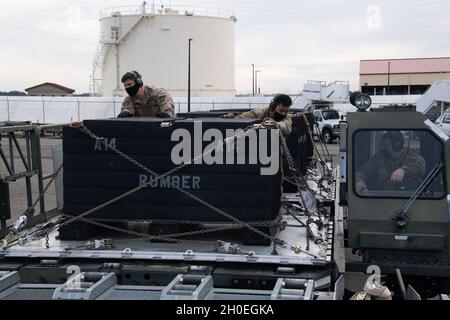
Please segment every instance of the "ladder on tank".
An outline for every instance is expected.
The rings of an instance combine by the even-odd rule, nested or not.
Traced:
[[[94,59],[92,75],[91,77],[90,94],[96,96],[94,95],[102,96],[103,76],[103,70],[106,58],[108,54],[111,47],[114,46],[121,45],[126,42],[144,20],[146,15],[142,14],[137,19],[129,29],[114,41],[103,41],[103,33],[100,34],[100,42],[97,48],[96,54]]]

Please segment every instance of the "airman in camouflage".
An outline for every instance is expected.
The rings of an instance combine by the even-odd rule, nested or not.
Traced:
[[[263,123],[271,124],[275,124],[280,129],[284,136],[290,135],[292,131],[292,117],[288,114],[291,104],[292,106],[292,101],[290,97],[286,95],[282,94],[277,94],[273,99],[269,106],[264,108],[258,109],[254,109],[236,116],[236,118],[254,118],[258,119],[263,120]]]
[[[363,192],[367,190],[377,190],[386,191],[391,189],[389,186],[396,183],[402,183],[414,189],[418,187],[425,173],[425,161],[423,157],[412,153],[404,147],[404,139],[402,133],[398,131],[391,131],[385,133],[382,138],[383,144],[380,152],[376,153],[366,164],[356,171],[355,179],[356,189],[357,192]]]
[[[131,72],[127,72],[122,78],[122,82],[129,96],[124,99],[119,117],[150,117],[173,118],[175,117],[174,107],[174,103],[169,93],[163,89],[153,86],[148,86],[143,84],[140,74],[135,71]]]

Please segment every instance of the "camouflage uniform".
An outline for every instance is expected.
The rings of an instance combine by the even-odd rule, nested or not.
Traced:
[[[254,109],[252,110],[241,114],[241,115],[236,116],[236,118],[254,118],[262,120],[266,118],[273,118],[270,115],[269,107],[264,107],[266,108]],[[277,122],[278,125],[280,129],[284,136],[287,136],[291,134],[292,130],[292,119],[290,115],[288,114],[284,120]]]
[[[123,102],[121,110],[123,111],[126,110],[136,117],[154,117],[161,116],[161,114],[167,114],[171,118],[175,118],[174,103],[169,93],[163,89],[153,86],[144,86],[144,97],[141,99],[137,97],[126,97]]]
[[[385,158],[381,152],[376,154],[363,166],[356,172],[356,177],[355,181],[357,182],[361,180],[365,182],[369,189],[375,190],[384,188],[383,184],[390,180],[390,178],[393,172],[400,168],[405,169],[405,175],[404,179],[409,177],[414,176],[421,180],[425,173],[425,161],[422,156],[413,154],[404,150],[404,154],[398,158]],[[419,182],[414,179],[414,184],[418,187]]]

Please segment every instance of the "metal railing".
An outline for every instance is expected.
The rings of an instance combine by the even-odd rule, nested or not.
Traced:
[[[315,85],[326,86],[327,84],[327,82],[325,81],[311,80],[307,80],[307,84]]]
[[[154,2],[150,4],[144,3],[137,6],[124,6],[105,8],[100,11],[100,18],[110,17],[118,14],[123,15],[154,14],[152,15],[186,15],[201,16],[236,19],[234,11],[231,10],[213,7],[190,6],[182,5],[162,5],[164,6],[156,5]]]
[[[217,102],[213,101],[209,102],[208,101],[202,102],[191,103],[191,107],[193,111],[211,111],[223,109],[241,109],[246,108],[251,109],[264,106],[264,103],[248,102]],[[188,103],[184,101],[176,101],[175,104],[175,109],[177,113],[187,112],[188,108]]]
[[[13,97],[0,97],[0,121],[30,121],[36,124],[54,124],[69,123],[73,121],[81,121],[87,119],[102,119],[115,117],[120,113],[123,97],[33,97]],[[220,109],[243,108],[254,108],[266,106],[270,103],[271,97],[262,97],[255,100],[248,98],[237,98],[233,100],[224,98],[193,98],[191,101],[191,111],[206,111]],[[185,98],[174,98],[175,112],[187,112],[188,104]]]
[[[334,84],[339,85],[350,85],[350,81],[344,80],[336,80],[336,81],[329,83],[328,86],[330,86]]]
[[[44,181],[54,175],[52,174],[44,174],[42,165],[41,136],[45,130],[57,128],[61,128],[67,124],[49,125],[32,125],[28,123],[8,122],[2,122],[0,125],[0,157],[7,171],[6,175],[0,175],[1,190],[5,193],[1,197],[3,204],[0,216],[0,231],[5,230],[7,221],[11,218],[11,214],[9,184],[17,181],[21,179],[25,179],[26,187],[27,208],[31,208],[33,204],[32,178],[36,176],[38,184],[38,194],[40,195],[39,208],[39,214],[46,220],[45,195],[43,195],[44,187]],[[3,150],[1,141],[4,136],[8,139],[9,156],[7,156]],[[25,142],[25,146],[21,146],[17,138],[17,134],[23,135]],[[24,169],[18,171],[17,158],[22,164]],[[19,158],[14,157],[17,151]],[[34,212],[29,214],[33,216]]]

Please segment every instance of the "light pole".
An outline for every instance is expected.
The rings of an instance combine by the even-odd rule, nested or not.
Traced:
[[[255,73],[255,92],[258,93],[258,73],[261,72],[260,70],[256,70]]]
[[[191,110],[191,42],[194,40],[191,38],[189,38],[188,45],[188,112],[192,111]]]
[[[253,63],[252,66],[252,95],[255,96],[255,67]]]
[[[389,60],[388,65],[388,78],[387,91],[387,95],[391,94],[390,93],[390,67],[391,63]]]

